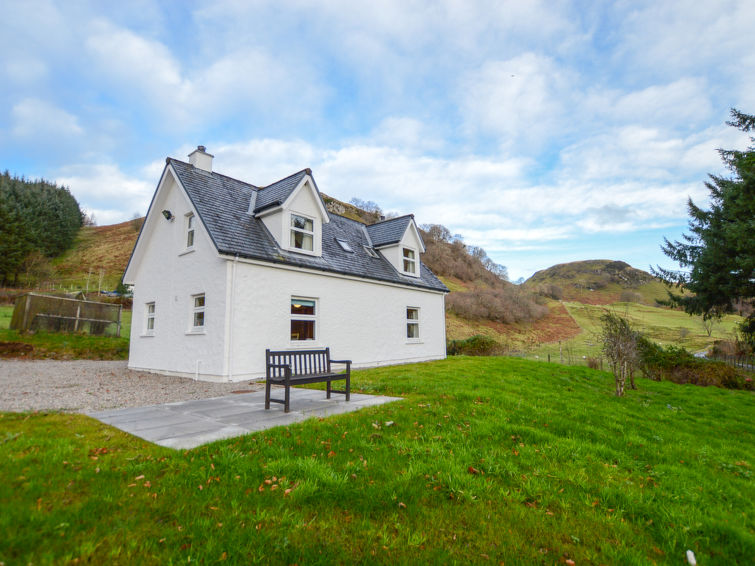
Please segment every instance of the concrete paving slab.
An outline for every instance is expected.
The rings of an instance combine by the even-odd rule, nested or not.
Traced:
[[[272,404],[270,410],[264,410],[264,391],[260,391],[202,400],[196,400],[143,407],[88,413],[93,417],[136,436],[163,446],[176,449],[191,449],[206,443],[303,421],[309,418],[322,417],[354,411],[362,408],[400,400],[400,398],[352,393],[350,402],[346,402],[344,395],[334,394],[328,400],[323,390],[295,388],[291,390],[291,412],[285,413],[282,405]],[[273,396],[283,396],[283,389],[274,391]]]

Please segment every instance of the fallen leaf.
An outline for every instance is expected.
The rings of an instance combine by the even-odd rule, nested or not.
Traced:
[[[398,504],[399,508],[406,508],[407,506],[403,502],[399,502]]]
[[[468,469],[468,473],[472,474],[476,474],[474,475],[481,473],[477,469],[471,466],[469,466]]]

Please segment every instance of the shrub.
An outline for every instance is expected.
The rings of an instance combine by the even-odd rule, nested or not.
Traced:
[[[643,299],[641,294],[633,291],[625,290],[620,294],[620,301],[625,302],[642,303]]]
[[[547,307],[537,304],[525,293],[513,286],[494,289],[485,289],[474,292],[456,292],[449,294],[446,300],[447,309],[463,318],[474,320],[481,319],[509,324],[519,322],[527,322],[537,320],[546,315],[548,311]]]
[[[500,347],[498,343],[492,338],[482,335],[475,335],[471,337],[463,340],[451,340],[447,342],[447,355],[470,355],[481,356],[492,355],[498,351]]]
[[[641,359],[640,366],[645,376],[658,381],[666,380],[681,384],[691,384],[703,386],[712,386],[731,389],[753,389],[753,384],[743,372],[722,362],[708,360],[696,357],[683,348],[670,345],[665,348],[642,337],[638,344]]]
[[[601,363],[601,362],[600,358],[596,357],[588,356],[586,359],[587,362],[587,366],[591,369],[596,369],[594,370],[600,369]]]

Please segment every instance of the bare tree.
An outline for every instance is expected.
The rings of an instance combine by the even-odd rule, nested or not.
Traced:
[[[615,378],[616,396],[624,396],[626,379],[630,378],[630,389],[636,389],[634,378],[634,373],[638,363],[638,351],[637,342],[638,334],[630,326],[626,319],[612,312],[606,312],[601,318],[603,325],[601,331],[602,348],[611,366]]]

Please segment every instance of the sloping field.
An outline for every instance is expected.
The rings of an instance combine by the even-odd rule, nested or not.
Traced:
[[[4,479],[0,484],[0,563],[141,563],[392,564],[681,564],[691,549],[701,564],[746,564],[755,556],[755,432],[755,397],[752,393],[644,381],[624,398],[614,397],[612,377],[600,371],[506,358],[456,358],[441,362],[390,367],[354,373],[354,386],[358,391],[406,397],[404,401],[323,419],[317,419],[179,452],[152,445],[83,416],[64,414],[0,414]]]

